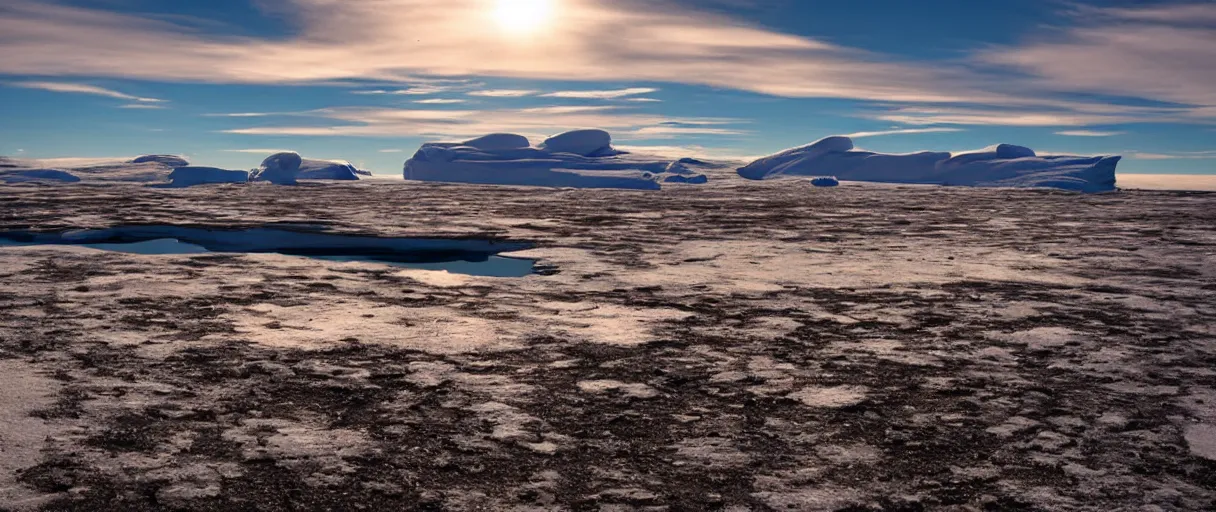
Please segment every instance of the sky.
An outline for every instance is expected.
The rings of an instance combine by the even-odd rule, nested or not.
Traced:
[[[974,150],[997,143],[1025,144],[1043,153],[1124,155],[1120,173],[1216,174],[1216,3],[1212,1],[922,0],[370,0],[3,0],[0,11],[0,155],[26,158],[115,157],[157,153],[185,155],[195,164],[248,170],[273,151],[294,150],[309,158],[342,159],[377,173],[395,174],[423,141],[455,141],[493,132],[520,133],[539,143],[546,136],[575,128],[607,128],[620,148],[679,156],[746,159],[836,135],[851,135],[859,148],[887,152]]]

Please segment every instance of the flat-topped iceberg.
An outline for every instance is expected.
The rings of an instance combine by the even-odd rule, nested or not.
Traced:
[[[1039,156],[1028,147],[1003,144],[972,152],[953,154],[946,152],[925,152],[906,154],[886,154],[856,150],[848,137],[834,136],[800,147],[787,150],[758,160],[737,170],[740,176],[750,179],[767,179],[785,176],[833,176],[845,181],[860,181],[961,186],[998,187],[1050,187],[1090,193],[1115,190],[1115,171],[1121,156]]]
[[[674,161],[617,150],[611,146],[611,135],[602,130],[588,129],[563,133],[549,138],[535,147],[522,135],[502,133],[492,134],[461,142],[440,142],[424,144],[404,165],[403,175],[406,180],[503,185],[587,188],[610,188],[656,190],[665,182],[705,183],[706,178],[689,168],[701,163],[693,161]]]

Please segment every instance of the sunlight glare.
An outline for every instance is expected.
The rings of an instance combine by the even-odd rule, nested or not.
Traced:
[[[552,17],[554,5],[554,0],[496,0],[496,5],[494,15],[499,25],[506,31],[519,34],[534,32],[549,22]]]

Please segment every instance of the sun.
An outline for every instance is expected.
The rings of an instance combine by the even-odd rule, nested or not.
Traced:
[[[494,11],[495,19],[502,29],[508,32],[519,34],[533,33],[547,24],[552,19],[554,8],[554,0],[496,0]]]

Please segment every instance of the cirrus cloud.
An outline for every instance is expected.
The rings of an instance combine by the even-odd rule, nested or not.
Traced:
[[[659,89],[638,87],[639,88],[631,88],[611,90],[592,90],[570,91],[559,91],[540,95],[543,97],[577,99],[615,99],[654,93]]]
[[[154,98],[140,97],[101,87],[84,84],[36,81],[18,81],[5,84],[14,87],[42,90],[46,91],[64,93],[87,94],[138,102],[153,103],[163,102],[164,100]]]

